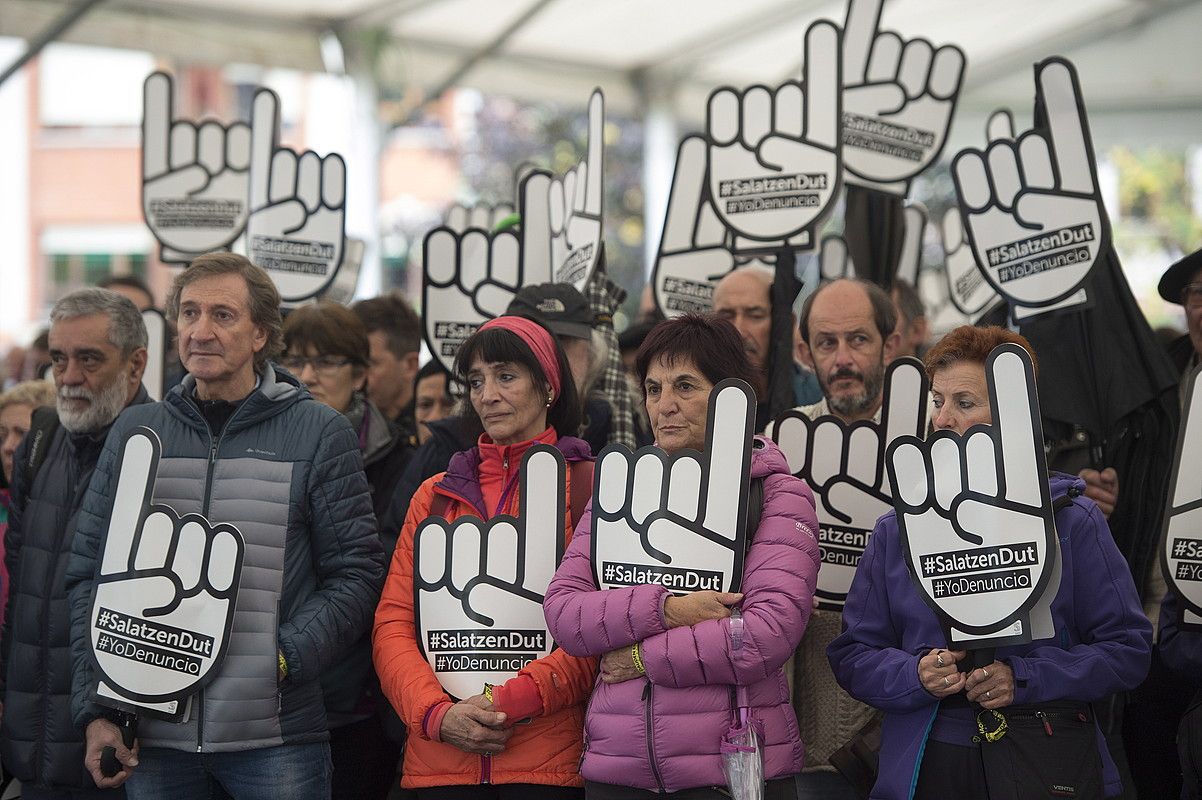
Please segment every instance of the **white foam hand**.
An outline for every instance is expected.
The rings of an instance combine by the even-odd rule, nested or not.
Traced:
[[[162,247],[164,261],[185,263],[201,253],[228,248],[242,233],[247,223],[251,129],[245,122],[236,122],[226,126],[212,120],[198,124],[184,119],[173,119],[173,86],[171,76],[155,71],[144,82],[144,113],[142,125],[142,206],[147,225]]]
[[[317,295],[333,280],[342,262],[345,232],[346,169],[342,158],[336,153],[321,157],[311,150],[300,153],[278,146],[279,116],[277,95],[269,90],[260,89],[253,100],[249,195],[251,211],[247,224],[247,255],[253,262],[267,271],[286,302],[301,300]]]
[[[996,301],[999,296],[987,280],[965,235],[960,208],[953,206],[945,213],[942,226],[942,245],[945,257],[945,276],[951,301],[962,314],[974,317]],[[1002,109],[994,112],[987,121],[986,142],[1009,141],[1014,140],[1013,119],[1009,111]]]
[[[123,442],[115,494],[90,613],[90,644],[102,681],[132,704],[164,703],[189,696],[211,678],[224,655],[234,611],[245,547],[240,532],[229,524],[214,525],[197,514],[178,515],[171,507],[151,504],[161,447],[157,435],[148,428],[135,428]]]
[[[849,182],[907,196],[911,180],[935,161],[944,146],[961,85],[965,64],[964,52],[952,44],[936,48],[923,38],[904,40],[894,32],[878,30],[883,0],[849,0],[843,43],[843,159]]]
[[[1196,628],[1202,624],[1202,396],[1198,382],[1199,371],[1195,369],[1187,378],[1186,393],[1171,493],[1167,504],[1163,552],[1164,573],[1172,582],[1182,602],[1185,626]]]
[[[602,588],[657,582],[677,594],[700,590],[737,591],[742,575],[754,415],[754,393],[745,382],[729,379],[716,385],[710,394],[705,454],[684,450],[669,457],[653,446],[634,453],[619,445],[606,448],[598,458],[594,494],[592,541],[592,562],[596,580]]]
[[[571,283],[582,292],[593,272],[601,249],[603,201],[603,162],[605,117],[603,95],[597,88],[590,98],[588,120],[588,137],[585,157],[561,178],[557,177],[548,185],[549,237],[550,256],[553,267],[553,283]]]
[[[989,283],[1013,303],[1036,307],[1050,305],[1074,293],[1084,282],[1106,239],[1105,220],[1097,179],[1093,148],[1075,69],[1066,60],[1055,58],[1043,62],[1036,67],[1037,92],[1045,111],[1046,127],[1029,130],[1016,140],[1001,138],[991,143],[986,152],[970,148],[959,153],[953,163],[953,175],[969,241]]]
[[[542,610],[543,597],[564,550],[565,468],[563,456],[554,448],[538,444],[526,452],[520,468],[520,516],[501,515],[485,521],[473,516],[460,517],[451,523],[434,516],[423,522],[415,535],[414,558],[415,623],[422,651],[446,691],[460,700],[480,693],[483,683],[502,683],[531,661],[551,653],[553,645]]]
[[[794,409],[783,414],[776,421],[773,436],[789,463],[790,470],[809,484],[818,502],[819,541],[822,558],[817,594],[821,608],[840,610],[863,551],[877,520],[891,508],[892,494],[885,467],[885,454],[890,443],[904,436],[921,439],[927,428],[927,380],[920,362],[910,357],[895,360],[888,369],[880,422],[864,421],[848,424],[834,416],[824,416],[811,420]]]
[[[476,226],[457,231],[449,225],[434,229],[426,235],[423,246],[423,316],[426,340],[433,354],[452,373],[454,358],[460,344],[488,320],[504,314],[514,295],[524,286],[550,281],[551,271],[550,253],[546,246],[549,237],[547,203],[550,174],[544,171],[532,171],[523,179],[520,191],[522,198],[520,231],[513,228],[493,233]]]
[[[719,217],[733,234],[772,246],[806,232],[823,218],[836,197],[841,180],[839,137],[840,116],[839,31],[835,25],[823,21],[812,24],[806,33],[804,83],[787,82],[774,89],[759,85],[740,91],[726,87],[711,93],[708,109],[709,169],[709,193]]]
[[[1056,535],[1033,372],[1029,356],[1020,346],[1007,344],[996,348],[985,365],[994,424],[974,426],[962,436],[942,430],[924,441],[904,436],[889,447],[888,463],[905,557],[920,592],[953,631],[976,636],[1006,634],[1033,609],[1051,579],[1057,554]]]

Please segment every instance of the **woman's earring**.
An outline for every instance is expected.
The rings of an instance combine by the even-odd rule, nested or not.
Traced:
[[[550,408],[554,399],[554,395],[553,392],[548,392],[546,407]]]

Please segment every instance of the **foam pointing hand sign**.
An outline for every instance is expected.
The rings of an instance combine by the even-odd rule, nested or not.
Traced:
[[[951,431],[939,431],[924,441],[904,436],[889,446],[888,463],[903,552],[915,587],[949,632],[949,646],[977,648],[1030,641],[1039,622],[1031,618],[1049,585],[1057,582],[1058,549],[1033,369],[1025,349],[1009,343],[994,349],[985,365],[994,424],[973,426],[961,436]]]
[[[552,182],[550,174],[543,171],[532,171],[524,177],[520,188],[522,224],[519,231],[512,228],[497,232],[472,227],[457,230],[447,225],[427,233],[423,248],[423,317],[426,340],[434,356],[452,373],[455,355],[460,345],[489,319],[504,314],[513,297],[522,286],[551,281],[550,241],[549,188]]]
[[[685,449],[669,457],[657,447],[646,447],[633,454],[622,445],[612,445],[601,452],[595,469],[591,540],[594,578],[602,589],[656,583],[679,595],[700,590],[739,591],[748,532],[746,528],[755,401],[752,388],[740,380],[726,379],[714,387],[709,398],[705,453]]]
[[[992,142],[986,152],[968,148],[953,161],[953,175],[968,239],[989,283],[1013,304],[1034,307],[1049,306],[1073,294],[1083,284],[1109,235],[1097,179],[1092,143],[1075,68],[1065,59],[1051,58],[1036,66],[1037,107],[1043,110],[1044,123],[1014,140],[1002,138]]]
[[[590,99],[588,117],[588,137],[585,157],[561,178],[557,177],[548,185],[548,201],[551,259],[554,270],[552,282],[569,283],[582,292],[592,275],[601,251],[603,199],[604,99],[600,89],[595,89]]]
[[[806,33],[804,82],[786,82],[775,89],[757,84],[742,91],[727,87],[711,92],[708,107],[708,191],[718,216],[732,233],[749,242],[741,251],[778,249],[783,243],[811,229],[823,219],[835,199],[841,182],[839,32],[836,26],[822,21],[812,24]]]
[[[247,223],[247,254],[251,261],[268,272],[285,302],[294,302],[318,295],[332,282],[342,263],[345,235],[346,168],[341,156],[332,153],[323,158],[310,150],[300,154],[278,145],[279,117],[279,99],[272,90],[260,89],[253,100],[249,195],[250,213]]]
[[[459,700],[479,694],[485,683],[502,683],[534,660],[550,654],[553,645],[542,610],[543,597],[564,550],[565,466],[562,454],[554,448],[537,444],[526,452],[520,468],[520,516],[499,515],[486,522],[474,516],[458,517],[452,524],[433,516],[424,521],[415,534],[414,559],[415,622],[420,648],[444,689]]]
[[[248,203],[251,127],[240,121],[226,126],[212,120],[199,124],[183,119],[173,119],[173,88],[171,76],[155,71],[144,82],[144,112],[142,128],[142,206],[147,225],[161,245],[163,261],[185,263],[201,253],[229,248],[244,231],[249,212]]]
[[[1198,382],[1199,370],[1195,369],[1188,377],[1176,460],[1166,516],[1162,555],[1165,574],[1181,599],[1182,628],[1202,629],[1202,396]]]
[[[240,531],[228,524],[215,525],[197,514],[179,515],[170,507],[151,503],[161,447],[157,434],[141,426],[128,433],[122,445],[115,495],[89,618],[91,650],[104,688],[96,700],[157,709],[187,698],[214,677],[226,651],[237,595],[245,547]]]
[[[810,419],[796,410],[787,411],[776,420],[773,436],[788,461],[790,472],[808,482],[818,502],[819,540],[822,561],[816,594],[821,609],[841,610],[863,551],[879,517],[890,511],[893,495],[885,468],[885,455],[889,444],[903,436],[921,439],[927,428],[927,378],[920,362],[912,357],[894,360],[887,371],[880,423],[868,420],[847,424],[833,414]]]
[[[884,0],[850,0],[843,39],[843,125],[842,136],[844,165],[848,182],[906,197],[911,180],[935,161],[943,149],[960,90],[965,66],[964,52],[952,44],[936,48],[924,38],[904,40],[896,33],[878,30]]]

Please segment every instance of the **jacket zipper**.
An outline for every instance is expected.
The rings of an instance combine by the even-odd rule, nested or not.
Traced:
[[[487,754],[481,755],[482,761],[482,784],[487,784],[491,783],[491,755]]]
[[[205,493],[202,505],[202,516],[208,519],[209,515],[213,484],[213,477],[219,446],[234,417],[239,409],[235,409],[234,414],[228,419],[220,432],[214,440],[210,429],[211,445],[206,473]],[[197,719],[197,753],[203,752],[204,712],[203,714],[204,687],[197,692],[194,711]],[[201,415],[207,429],[209,423]]]
[[[645,708],[645,731],[649,761],[651,769],[660,793],[667,793],[661,775],[658,769],[654,743],[652,706],[653,702],[653,685],[648,680],[642,695]]]

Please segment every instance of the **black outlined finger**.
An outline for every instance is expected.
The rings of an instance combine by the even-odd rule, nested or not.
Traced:
[[[555,448],[538,445],[527,451],[521,467],[521,522],[524,528],[521,547],[515,547],[514,552],[522,554],[515,582],[542,595],[551,581],[563,551],[563,522],[566,510],[565,487],[566,464],[562,454]]]
[[[599,89],[595,89],[590,98],[589,109],[589,129],[586,159],[586,175],[587,179],[584,183],[584,197],[583,210],[590,215],[600,216],[602,212],[603,196],[604,130],[605,122],[604,97]]]
[[[717,146],[726,146],[738,141],[740,136],[741,108],[740,96],[733,90],[728,88],[720,88],[711,93],[708,104],[708,119],[707,126],[710,141]]]
[[[225,157],[227,166],[231,169],[237,171],[245,171],[249,169],[251,155],[251,130],[248,124],[242,123],[234,123],[226,131],[225,142],[226,150]]]
[[[750,86],[745,92],[742,101],[742,119],[741,132],[743,145],[749,150],[755,150],[762,140],[766,138],[773,130],[773,94],[765,85]]]
[[[1028,132],[1018,141],[1019,155],[1026,187],[1030,189],[1053,190],[1056,186],[1056,178],[1046,140],[1035,132]]]
[[[1022,179],[1019,172],[1017,153],[1013,142],[1002,140],[991,144],[987,153],[990,175],[994,188],[995,199],[999,206],[1006,209],[1012,208],[1019,193],[1022,189]]]
[[[1049,129],[1054,162],[1060,177],[1060,185],[1063,190],[1083,194],[1093,194],[1096,190],[1092,144],[1075,69],[1066,60],[1055,58],[1042,62],[1037,68],[1036,81],[1046,114],[1046,123]]]
[[[840,31],[830,22],[818,21],[807,30],[805,45],[804,89],[805,101],[805,138],[809,143],[835,150],[839,143],[841,123],[842,89]]]
[[[673,253],[691,250],[695,243],[694,234],[698,224],[698,216],[704,190],[707,155],[706,151],[707,145],[703,137],[692,135],[682,139],[678,147],[675,170],[664,225],[660,248],[660,253]]]
[[[340,209],[345,205],[346,183],[346,172],[345,163],[341,156],[334,154],[329,154],[322,159],[322,174],[321,178],[322,196],[322,202],[325,207],[332,209]]]
[[[882,403],[882,427],[885,444],[904,436],[922,438],[927,428],[927,418],[929,382],[921,362],[911,357],[894,359],[887,370],[885,390]]]
[[[701,503],[700,489],[704,484],[704,477],[701,463],[694,458],[685,457],[672,460],[668,481],[666,507],[669,512],[689,521],[697,521]]]
[[[978,430],[969,435],[965,442],[964,448],[966,457],[967,487],[969,491],[989,497],[995,497],[999,494],[997,461],[995,441],[988,430]]]
[[[905,90],[909,99],[916,99],[926,93],[934,55],[934,49],[929,41],[919,38],[915,38],[906,43],[902,53],[897,75],[897,80]]]
[[[181,522],[173,563],[173,570],[180,581],[181,587],[186,593],[191,593],[202,585],[202,579],[205,555],[209,545],[209,532],[206,525],[195,519],[184,518]]]
[[[594,501],[598,509],[606,516],[613,517],[620,515],[626,510],[627,492],[633,457],[629,451],[619,446],[611,446],[602,451],[595,466]]]
[[[705,504],[703,524],[707,530],[734,537],[737,530],[745,525],[746,491],[750,467],[750,450],[754,424],[755,395],[749,386],[742,381],[727,379],[714,386],[710,396],[706,441],[707,474],[702,500]],[[741,502],[730,502],[730,495],[734,487],[741,487]]]
[[[414,566],[418,585],[434,590],[444,585],[449,586],[449,572],[450,556],[448,536],[449,532],[444,521],[440,522],[433,519],[422,524],[421,528],[417,531],[415,547],[417,554]]]
[[[511,231],[505,231],[493,235],[490,254],[489,275],[492,281],[505,287],[509,294],[514,294],[524,285],[530,284],[522,281],[522,254],[521,245],[516,235]],[[508,300],[502,308],[502,312],[508,304]],[[486,306],[493,309],[493,304]]]
[[[973,149],[967,149],[958,154],[953,163],[953,173],[959,198],[970,212],[980,212],[992,206],[993,192],[983,152]]]
[[[896,275],[911,285],[917,288],[927,216],[926,208],[920,202],[907,203],[904,212],[905,227],[901,252],[899,257]]]
[[[321,205],[322,183],[322,163],[320,158],[314,151],[304,151],[297,161],[295,195],[309,214],[315,213]]]
[[[278,138],[279,124],[279,101],[277,95],[270,90],[260,89],[256,93],[252,104],[250,162],[250,183],[249,196],[251,209],[258,209],[268,205],[273,169],[272,160]]]
[[[944,215],[942,227],[943,247],[947,254],[953,253],[965,244],[963,223],[958,207],[952,206]]]
[[[1005,498],[1034,508],[1049,504],[1046,466],[1043,460],[1043,440],[1033,370],[1029,355],[1019,345],[1007,344],[995,348],[987,360],[986,369],[994,418],[994,435],[999,443],[1001,473],[1005,476]]]
[[[930,444],[930,458],[934,483],[934,490],[933,494],[937,507],[945,511],[950,510],[954,502],[964,490],[963,457],[957,438],[949,436],[936,436]]]
[[[554,270],[551,257],[552,226],[551,221],[551,189],[552,179],[550,173],[542,170],[531,170],[523,178],[519,188],[521,223],[521,246],[522,285],[530,285],[552,281]]]
[[[460,517],[454,524],[449,534],[450,565],[449,574],[451,586],[457,591],[462,593],[469,583],[486,572],[484,538],[480,525],[481,521],[474,517]]]
[[[140,532],[143,515],[150,506],[161,448],[158,436],[150,428],[138,427],[128,433],[122,445],[120,460],[116,468],[117,481],[101,565],[101,575],[125,572],[130,564],[135,542]]]
[[[197,134],[197,162],[211,174],[217,174],[224,170],[226,165],[225,130],[222,125],[214,121],[208,121],[201,125]]]
[[[850,0],[845,21],[842,59],[844,80],[847,85],[856,85],[866,82],[867,70],[876,41],[883,0]]]
[[[141,533],[136,542],[131,566],[133,570],[160,570],[170,564],[171,552],[175,543],[176,526],[174,516],[161,512],[150,512],[144,520]]]
[[[887,454],[895,500],[911,508],[922,509],[932,502],[928,460],[922,449],[920,440],[905,437],[896,441],[890,445]]]
[[[1007,109],[998,109],[991,114],[986,124],[986,141],[991,142],[1002,140],[1015,140],[1015,130],[1012,112]]]
[[[454,281],[457,273],[457,254],[458,242],[454,232],[446,228],[437,228],[427,234],[422,247],[423,256],[422,261],[426,280],[440,286],[445,286]]]
[[[155,72],[148,76],[144,82],[143,91],[142,154],[143,180],[147,181],[166,173],[169,168],[169,142],[173,104],[173,89],[171,77],[161,72]]]
[[[270,203],[278,203],[293,199],[296,194],[297,170],[297,157],[291,150],[281,149],[274,152],[271,159],[271,170],[269,194]]]
[[[775,92],[773,117],[775,133],[794,139],[801,139],[804,131],[804,113],[803,109],[804,99],[801,85],[790,81],[779,86]]]
[[[772,437],[786,457],[790,472],[795,475],[801,475],[809,460],[810,432],[810,419],[792,409],[777,419]]]
[[[172,169],[179,169],[196,163],[197,133],[196,129],[191,122],[179,121],[171,125],[169,162]]]
[[[489,279],[490,265],[491,239],[485,231],[470,229],[461,236],[458,255],[458,278],[461,288],[470,293],[482,286]]]
[[[519,543],[520,539],[518,531],[514,524],[506,519],[492,520],[483,543],[486,550],[484,569],[479,574],[512,586],[521,586],[518,563]]]
[[[213,532],[210,544],[207,579],[211,590],[217,596],[226,596],[236,589],[244,556],[245,545],[240,533],[229,525],[219,525]]]
[[[956,98],[960,89],[966,60],[963,51],[958,47],[951,45],[945,45],[935,51],[930,73],[929,92],[932,97],[939,100],[951,100]]]
[[[867,79],[868,83],[889,82],[894,82],[897,78],[904,46],[900,37],[892,32],[886,32],[879,35],[874,45],[872,55],[868,66]]]

